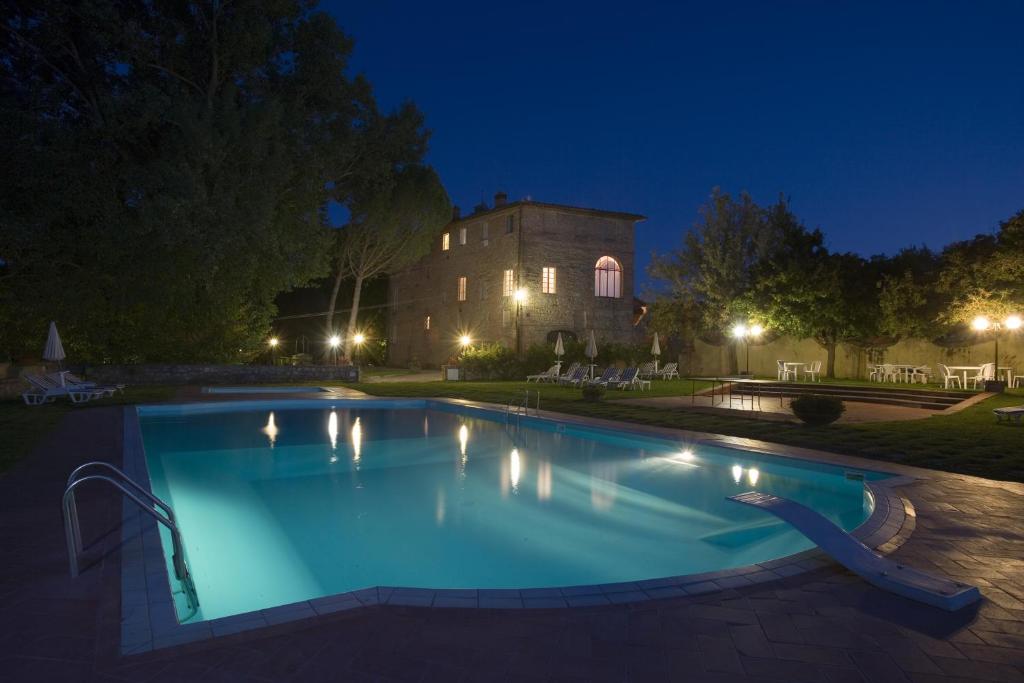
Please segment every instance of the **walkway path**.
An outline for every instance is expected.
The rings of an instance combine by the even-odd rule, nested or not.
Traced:
[[[619,399],[609,399],[609,402],[627,402],[631,405],[648,405],[652,407],[685,410],[693,410],[726,414],[731,416],[748,415],[753,418],[777,421],[796,421],[790,409],[791,398],[762,398],[760,404],[752,403],[748,395],[744,402],[736,395],[730,403],[728,397],[724,400],[719,396],[704,395],[686,396]],[[846,424],[870,422],[915,420],[941,414],[943,411],[879,404],[845,401],[846,410],[837,423]]]
[[[894,556],[914,566],[979,585],[986,599],[974,613],[952,615],[881,592],[834,565],[821,565],[812,572],[751,586],[743,578],[722,581],[718,591],[635,604],[536,611],[377,607],[319,618],[300,629],[279,627],[128,659],[115,659],[120,594],[117,553],[112,553],[73,582],[67,576],[58,501],[66,474],[76,465],[94,457],[120,461],[120,408],[74,409],[38,449],[0,480],[0,543],[4,567],[0,575],[0,679],[15,681],[585,681],[918,681],[1024,681],[1024,486],[936,472],[902,490],[917,508],[916,531]],[[117,538],[120,504],[105,492],[86,490],[80,502],[85,540]]]

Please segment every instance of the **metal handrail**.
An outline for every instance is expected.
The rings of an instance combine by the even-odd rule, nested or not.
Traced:
[[[102,461],[91,461],[76,468],[68,477],[66,487],[70,487],[77,477],[79,473],[88,468],[97,467],[102,467],[117,475],[124,482],[130,485],[134,491],[141,495],[155,505],[161,508],[166,514],[170,521],[176,523],[176,519],[173,510],[170,506],[137,483],[124,472],[110,463]],[[75,498],[73,496],[71,500],[73,530],[77,549],[80,554],[82,546],[80,529]]]

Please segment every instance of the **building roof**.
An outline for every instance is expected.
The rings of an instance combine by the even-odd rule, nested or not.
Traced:
[[[455,220],[451,223],[457,223],[472,220],[507,209],[519,207],[534,207],[558,210],[588,215],[625,219],[637,222],[646,220],[646,216],[634,213],[614,211],[535,201],[526,199],[522,200],[511,201],[504,204],[491,207],[484,210],[479,210]]]

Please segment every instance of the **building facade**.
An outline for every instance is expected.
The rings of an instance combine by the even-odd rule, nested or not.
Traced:
[[[391,278],[389,292],[389,362],[398,366],[417,363],[425,367],[439,366],[459,352],[459,338],[466,334],[474,343],[497,342],[520,352],[533,344],[546,342],[560,331],[584,339],[592,328],[599,341],[630,342],[634,316],[634,231],[640,215],[527,201],[507,202],[503,193],[498,193],[493,207],[478,206],[472,215],[461,217],[457,211],[425,258]]]

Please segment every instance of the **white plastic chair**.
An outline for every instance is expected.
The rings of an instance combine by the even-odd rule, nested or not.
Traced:
[[[913,384],[919,382],[922,384],[926,384],[931,374],[930,366],[918,366],[910,369],[908,376],[908,381]]]
[[[994,364],[990,363],[986,363],[981,366],[978,373],[974,376],[968,378],[972,383],[972,389],[977,389],[978,383],[987,381],[995,378]]]
[[[795,369],[788,367],[784,360],[777,360],[777,380],[783,381],[791,379],[796,379],[796,373]]]
[[[963,388],[961,381],[961,377],[951,372],[947,365],[939,363],[938,365],[943,381],[945,389],[949,389],[951,384],[955,384],[958,388]]]
[[[813,362],[808,366],[806,366],[805,375],[812,381],[820,382],[820,378],[819,374],[821,369],[822,363],[819,359]]]

